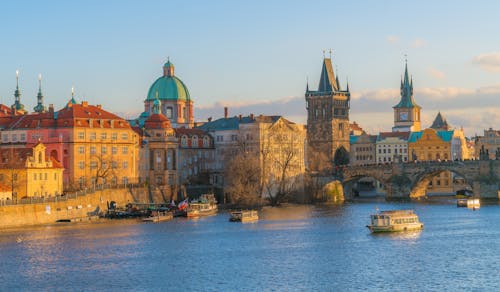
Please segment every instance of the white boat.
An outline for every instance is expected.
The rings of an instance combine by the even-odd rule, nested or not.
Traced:
[[[198,217],[203,216],[214,215],[216,214],[218,209],[217,207],[217,203],[213,194],[204,194],[196,201],[190,202],[186,212],[186,216],[189,217]]]
[[[457,199],[457,207],[466,207],[475,210],[480,208],[480,199],[476,198],[465,198],[461,199]]]
[[[144,218],[143,219],[144,222],[152,222],[156,223],[164,221],[168,221],[173,219],[173,213],[171,212],[153,211],[150,217]]]
[[[243,222],[241,223],[250,222],[254,222],[259,220],[258,213],[258,211],[254,210],[242,210],[238,211],[233,211],[231,212],[231,216],[229,220],[232,222]]]
[[[420,222],[418,217],[413,210],[392,210],[390,211],[382,211],[379,213],[370,215],[371,225],[367,225],[371,232],[375,233],[378,232],[394,232],[405,231],[420,230],[424,228],[424,224]]]

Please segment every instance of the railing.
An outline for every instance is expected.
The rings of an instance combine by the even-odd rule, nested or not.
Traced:
[[[108,189],[114,189],[133,188],[144,187],[146,183],[129,183],[125,184],[100,184],[74,192],[66,193],[60,195],[45,197],[31,197],[19,199],[0,199],[0,206],[15,205],[33,204],[54,202],[65,201],[70,199],[74,199],[91,194],[93,194],[97,191]]]

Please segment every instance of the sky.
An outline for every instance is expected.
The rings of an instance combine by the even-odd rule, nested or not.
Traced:
[[[38,89],[38,74],[42,74],[42,87],[46,104],[54,104],[57,111],[69,100],[74,85],[77,101],[85,100],[130,119],[143,111],[143,102],[150,86],[162,73],[162,66],[168,58],[175,66],[175,74],[187,85],[195,106],[195,121],[222,117],[224,106],[228,106],[230,115],[247,114],[277,114],[299,123],[306,123],[304,92],[307,79],[312,90],[318,86],[324,50],[331,50],[335,69],[343,86],[348,80],[352,96],[350,118],[370,133],[390,130],[393,123],[393,106],[399,102],[399,86],[406,58],[414,82],[415,100],[422,108],[422,127],[429,127],[439,110],[453,127],[463,127],[467,136],[480,135],[489,127],[500,129],[500,41],[498,37],[500,1],[272,1],[165,1],[4,1],[0,10],[0,103],[12,105],[15,86],[15,70],[20,71],[21,102],[30,110],[35,106]]]

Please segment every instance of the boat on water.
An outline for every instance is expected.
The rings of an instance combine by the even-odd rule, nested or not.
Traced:
[[[196,217],[214,215],[216,214],[218,209],[217,205],[217,201],[215,200],[215,196],[212,194],[202,194],[199,199],[191,202],[189,204],[186,211],[186,216],[191,218]]]
[[[258,211],[254,210],[241,210],[237,211],[233,211],[229,214],[231,215],[229,221],[234,222],[243,222],[241,223],[250,222],[254,222],[259,220],[258,213]]]
[[[419,230],[423,229],[424,225],[422,222],[420,222],[418,217],[413,210],[391,210],[389,211],[382,211],[376,214],[370,215],[371,225],[366,225],[372,233],[383,232],[393,232],[406,231]]]
[[[173,214],[172,212],[162,211],[153,211],[150,216],[142,219],[142,221],[147,222],[154,222],[154,223],[172,220],[173,218]]]
[[[472,191],[467,189],[462,189],[464,190],[460,190],[456,191],[455,198],[460,199],[467,198],[471,198],[473,196],[473,192]]]
[[[475,210],[480,208],[480,199],[476,198],[460,198],[462,199],[457,199],[457,207],[466,207]]]

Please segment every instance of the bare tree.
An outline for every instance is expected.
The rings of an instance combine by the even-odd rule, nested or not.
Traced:
[[[241,152],[231,159],[226,165],[225,175],[226,191],[230,194],[231,202],[242,205],[254,205],[260,201],[261,188],[260,169],[260,163],[257,156],[246,152]]]
[[[293,191],[297,190],[300,178],[302,174],[296,170],[300,169],[298,153],[303,146],[303,142],[297,134],[292,129],[288,129],[285,125],[279,125],[279,127],[275,128],[266,135],[261,143],[261,150],[260,150],[262,162],[261,173],[262,171],[262,186],[271,205],[275,206],[286,200]]]
[[[105,183],[111,178],[116,176],[116,170],[120,167],[117,162],[113,159],[112,155],[102,154],[104,153],[95,154],[91,155],[90,164],[91,173],[95,180],[91,183]]]

